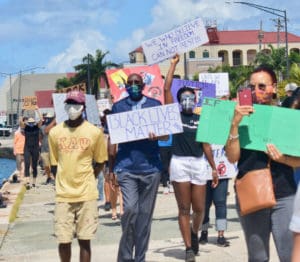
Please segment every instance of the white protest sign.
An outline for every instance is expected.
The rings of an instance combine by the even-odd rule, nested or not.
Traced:
[[[236,177],[238,171],[237,166],[237,164],[234,164],[230,163],[225,155],[224,145],[211,145],[213,153],[215,163],[219,178],[220,179]],[[212,170],[208,162],[207,161],[207,166],[208,170],[206,178],[208,180],[212,180]]]
[[[86,102],[86,108],[85,112],[86,116],[86,119],[91,123],[98,126],[101,126],[98,108],[94,95],[91,95],[85,94]],[[66,98],[66,93],[54,93],[52,94],[56,118],[56,122],[59,123],[64,121],[68,119],[68,116],[64,108],[65,104],[64,102]]]
[[[166,33],[143,42],[142,43],[143,51],[146,57],[147,61],[149,65],[157,63],[169,58],[178,53],[178,54],[183,53],[208,42],[208,38],[205,26],[204,25],[202,19],[198,18],[177,28]]]
[[[109,100],[110,99],[104,98],[106,99],[101,99],[97,100],[97,104],[99,112],[103,112],[106,109],[111,109],[111,104]]]
[[[229,85],[229,80],[228,73],[226,72],[224,73],[200,73],[199,76],[199,80],[200,82],[211,83],[216,85],[216,97],[219,98],[223,96],[226,96],[230,94]]]
[[[183,132],[181,118],[178,103],[165,105],[153,107],[142,109],[107,115],[107,122],[111,143],[114,144],[125,142],[134,141],[148,138],[150,132],[154,133],[157,136],[179,133]]]

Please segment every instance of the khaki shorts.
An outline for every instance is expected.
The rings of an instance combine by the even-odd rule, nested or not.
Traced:
[[[41,155],[42,160],[44,168],[45,167],[50,167],[50,154],[47,152],[42,152]]]
[[[97,200],[93,200],[89,201],[72,203],[57,202],[55,208],[55,215],[54,228],[58,243],[71,243],[75,236],[81,240],[89,240],[93,238],[97,230],[98,224],[98,213]]]

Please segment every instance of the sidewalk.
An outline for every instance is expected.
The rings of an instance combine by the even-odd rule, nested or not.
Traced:
[[[0,261],[23,262],[27,261],[34,262],[50,262],[58,261],[57,244],[53,232],[54,186],[41,184],[47,179],[39,174],[36,189],[31,189],[26,192],[18,213],[18,216],[14,223],[9,225],[7,233],[1,232],[0,226],[0,244],[2,236],[4,239],[0,248]],[[184,245],[181,238],[177,220],[177,208],[174,194],[162,195],[162,188],[159,188],[152,226],[151,239],[146,261],[150,262],[167,261],[183,261],[185,253]],[[197,261],[222,261],[234,262],[247,261],[247,256],[245,244],[240,226],[234,206],[234,195],[232,192],[232,183],[230,183],[230,193],[228,197],[228,229],[225,235],[232,244],[228,247],[218,247],[216,244],[217,235],[213,227],[209,232],[209,243],[205,245],[200,245],[200,256],[197,257]],[[111,212],[105,212],[101,203],[99,211],[100,217],[100,224],[95,238],[92,242],[92,261],[98,261],[115,262],[117,256],[118,242],[120,238],[121,231],[120,220],[115,221],[111,220]],[[78,261],[79,252],[77,242],[73,240],[72,261]],[[274,262],[278,261],[273,243],[271,243],[271,261]],[[211,210],[211,223],[214,224],[214,207]]]

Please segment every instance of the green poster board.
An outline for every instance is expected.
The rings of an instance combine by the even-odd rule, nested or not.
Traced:
[[[254,105],[255,112],[249,116],[244,117],[239,127],[240,143],[242,148],[251,149],[262,151],[266,151],[266,144],[275,144],[282,153],[290,155],[300,156],[300,110],[297,110],[273,106],[259,105]],[[228,138],[231,122],[233,115],[236,102],[226,101],[210,98],[205,98],[203,102],[202,110],[196,138],[197,141],[225,145]]]

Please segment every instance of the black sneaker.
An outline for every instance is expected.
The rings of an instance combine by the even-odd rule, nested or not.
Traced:
[[[228,247],[230,244],[230,242],[226,240],[227,239],[223,236],[219,236],[221,237],[218,237],[217,241],[217,245],[223,247]]]
[[[204,245],[204,244],[208,243],[208,231],[202,231],[201,234],[199,241],[199,243]]]
[[[104,210],[107,211],[109,211],[111,209],[111,205],[110,202],[106,202],[104,206]]]
[[[186,252],[185,262],[193,262],[197,261],[195,259],[195,255],[193,250],[191,249],[193,248],[188,248],[187,247]]]
[[[199,251],[199,243],[198,236],[197,234],[193,232],[192,227],[191,229],[191,247],[195,255],[197,255]]]

